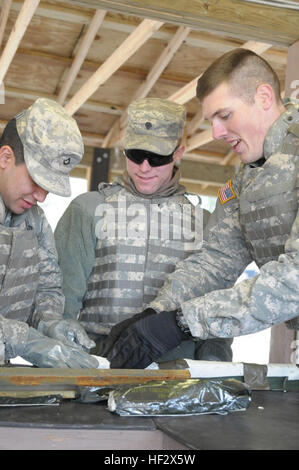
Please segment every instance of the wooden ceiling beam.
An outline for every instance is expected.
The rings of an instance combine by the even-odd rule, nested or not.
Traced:
[[[23,5],[18,16],[15,24],[10,34],[5,47],[1,56],[0,63],[0,83],[2,83],[9,67],[12,61],[16,51],[30,22],[32,17],[37,9],[40,0],[25,0]]]
[[[61,89],[58,96],[58,102],[63,105],[70,89],[84,61],[98,31],[103,21],[107,11],[101,10],[96,10],[87,30],[86,34],[84,35],[71,66],[67,74],[64,84]]]
[[[186,27],[180,26],[174,35],[152,68],[149,72],[146,78],[136,92],[132,100],[143,98],[147,96],[147,95],[170,62],[175,54],[178,50],[187,37],[191,29]]]
[[[93,8],[101,8],[119,12],[129,15],[139,16],[169,23],[184,25],[198,30],[224,34],[233,37],[264,42],[286,46],[293,44],[298,38],[299,11],[285,8],[278,8],[272,5],[257,5],[239,0],[209,0],[205,1],[191,0],[184,2],[180,0],[136,0],[72,0],[72,4]]]
[[[54,5],[48,3],[41,0],[38,8],[36,12],[36,16],[44,17],[52,20],[68,22],[75,24],[84,25],[90,23],[95,7],[90,8],[81,6],[77,8],[72,0],[70,0],[67,4],[65,0],[61,6],[58,2]],[[239,47],[239,41],[244,40],[244,37],[237,39],[232,38],[232,33],[228,33],[225,38],[223,35],[212,35],[208,32],[198,28],[192,30],[186,39],[186,44],[192,46],[206,48],[217,51],[220,53],[224,53],[236,47]],[[136,27],[139,23],[139,18],[135,16],[113,15],[113,9],[107,7],[108,13],[105,18],[101,28],[130,34]],[[171,38],[175,29],[175,24],[168,23],[153,34],[153,38],[168,42]],[[270,53],[272,61],[279,63],[286,64],[286,51],[272,49]],[[11,10],[19,12],[24,0],[14,0],[12,4]],[[274,37],[271,42],[273,43]]]
[[[41,91],[35,91],[5,86],[5,97],[11,98],[24,99],[33,102],[39,97],[43,97],[55,100],[57,99],[57,95],[43,92]],[[124,112],[125,108],[111,104],[88,100],[82,105],[82,109],[84,109],[95,112],[100,113],[114,114],[120,116]]]
[[[97,134],[88,132],[81,132],[82,138],[85,146],[92,147],[101,147],[103,139],[104,139],[104,135]],[[0,132],[2,133],[8,121],[4,120],[0,120]]]
[[[6,26],[8,18],[9,13],[11,8],[12,2],[12,0],[4,0],[2,4],[2,6],[0,16],[0,48],[2,43],[2,42]]]
[[[101,84],[105,83],[118,68],[130,57],[151,37],[153,33],[161,27],[163,23],[158,21],[144,20],[122,44],[117,48],[97,71],[85,83],[65,106],[65,110],[71,115],[75,113],[80,107],[98,88]]]

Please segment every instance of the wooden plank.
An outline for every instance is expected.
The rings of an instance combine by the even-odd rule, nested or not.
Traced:
[[[38,386],[43,384],[56,385],[66,384],[80,386],[108,386],[114,384],[146,383],[150,381],[165,380],[184,380],[190,378],[190,372],[187,370],[148,370],[126,369],[65,369],[43,368],[19,367],[0,367],[0,390],[3,385],[6,390],[8,385],[19,386]]]
[[[19,14],[14,27],[9,37],[1,57],[0,62],[0,83],[2,83],[12,60],[26,30],[28,25],[38,6],[40,0],[25,0],[22,8]]]
[[[71,115],[75,113],[86,100],[96,91],[99,86],[109,79],[112,74],[132,55],[139,49],[154,32],[161,27],[163,23],[156,21],[144,20],[136,29],[116,50],[94,74],[90,78],[72,98],[65,106],[66,111]]]
[[[64,84],[60,91],[58,98],[58,103],[63,104],[72,85],[85,59],[91,45],[103,21],[107,11],[101,10],[97,10],[94,15],[89,26],[87,31],[78,49],[72,64],[69,70]]]
[[[2,5],[0,17],[0,46],[1,46],[5,30],[7,22],[10,9],[11,8],[12,0],[4,0]]]
[[[57,390],[53,389],[47,390],[20,390],[20,386],[14,390],[3,390],[0,385],[0,397],[7,397],[20,399],[23,398],[28,398],[46,396],[51,395],[51,396],[55,395],[59,395],[66,399],[72,399],[76,398],[76,390]]]
[[[190,32],[190,28],[183,27],[179,27],[167,46],[151,69],[146,78],[136,92],[132,100],[146,97],[153,85],[158,79],[173,57],[181,45],[185,40]]]
[[[217,32],[234,37],[272,43],[279,45],[291,45],[299,38],[298,26],[299,22],[299,11],[281,8],[277,8],[272,5],[257,5],[239,0],[209,0],[205,1],[191,0],[183,2],[179,0],[137,0],[133,1],[127,0],[72,0],[73,4],[106,9],[119,12],[187,26],[204,31]]]
[[[82,137],[84,144],[85,145],[89,147],[100,147],[102,144],[104,137],[104,135],[97,134],[88,132],[81,132]],[[4,132],[3,131],[8,121],[4,120],[0,120],[0,132]],[[91,162],[88,162],[88,166],[92,164]]]
[[[186,151],[190,151],[194,149],[204,145],[212,141],[213,139],[212,133],[212,129],[211,128],[194,135],[191,137],[187,139],[186,146]]]
[[[6,97],[12,97],[18,99],[22,98],[31,102],[35,101],[39,97],[43,97],[55,100],[57,96],[54,94],[42,92],[38,92],[33,90],[28,90],[20,88],[10,87],[5,86],[5,93]],[[88,100],[82,105],[82,109],[93,111],[99,113],[105,113],[115,115],[120,115],[124,112],[124,108],[107,103],[103,103],[96,101]]]

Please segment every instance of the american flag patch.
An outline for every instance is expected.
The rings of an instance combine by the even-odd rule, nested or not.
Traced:
[[[236,195],[232,187],[232,184],[230,179],[227,183],[218,190],[218,196],[221,203],[222,204],[224,204],[230,200],[236,197]]]

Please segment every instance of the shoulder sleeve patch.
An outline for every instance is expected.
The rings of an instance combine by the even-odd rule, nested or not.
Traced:
[[[235,198],[236,198],[236,194],[234,190],[233,189],[231,180],[230,180],[218,190],[218,196],[220,201],[222,205],[231,200]]]

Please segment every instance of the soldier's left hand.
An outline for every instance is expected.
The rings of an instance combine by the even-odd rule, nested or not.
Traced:
[[[176,315],[177,311],[163,312],[147,316],[134,323],[125,330],[122,333],[118,340],[116,341],[112,350],[107,357],[110,362],[110,368],[144,368],[159,358],[162,354],[173,349],[183,341],[191,337],[182,331],[177,324],[176,319]]]
[[[64,320],[40,321],[37,329],[47,336],[57,340],[71,347],[77,347],[87,351],[95,346],[95,342],[90,339],[84,329],[77,320],[69,319],[62,319]]]

